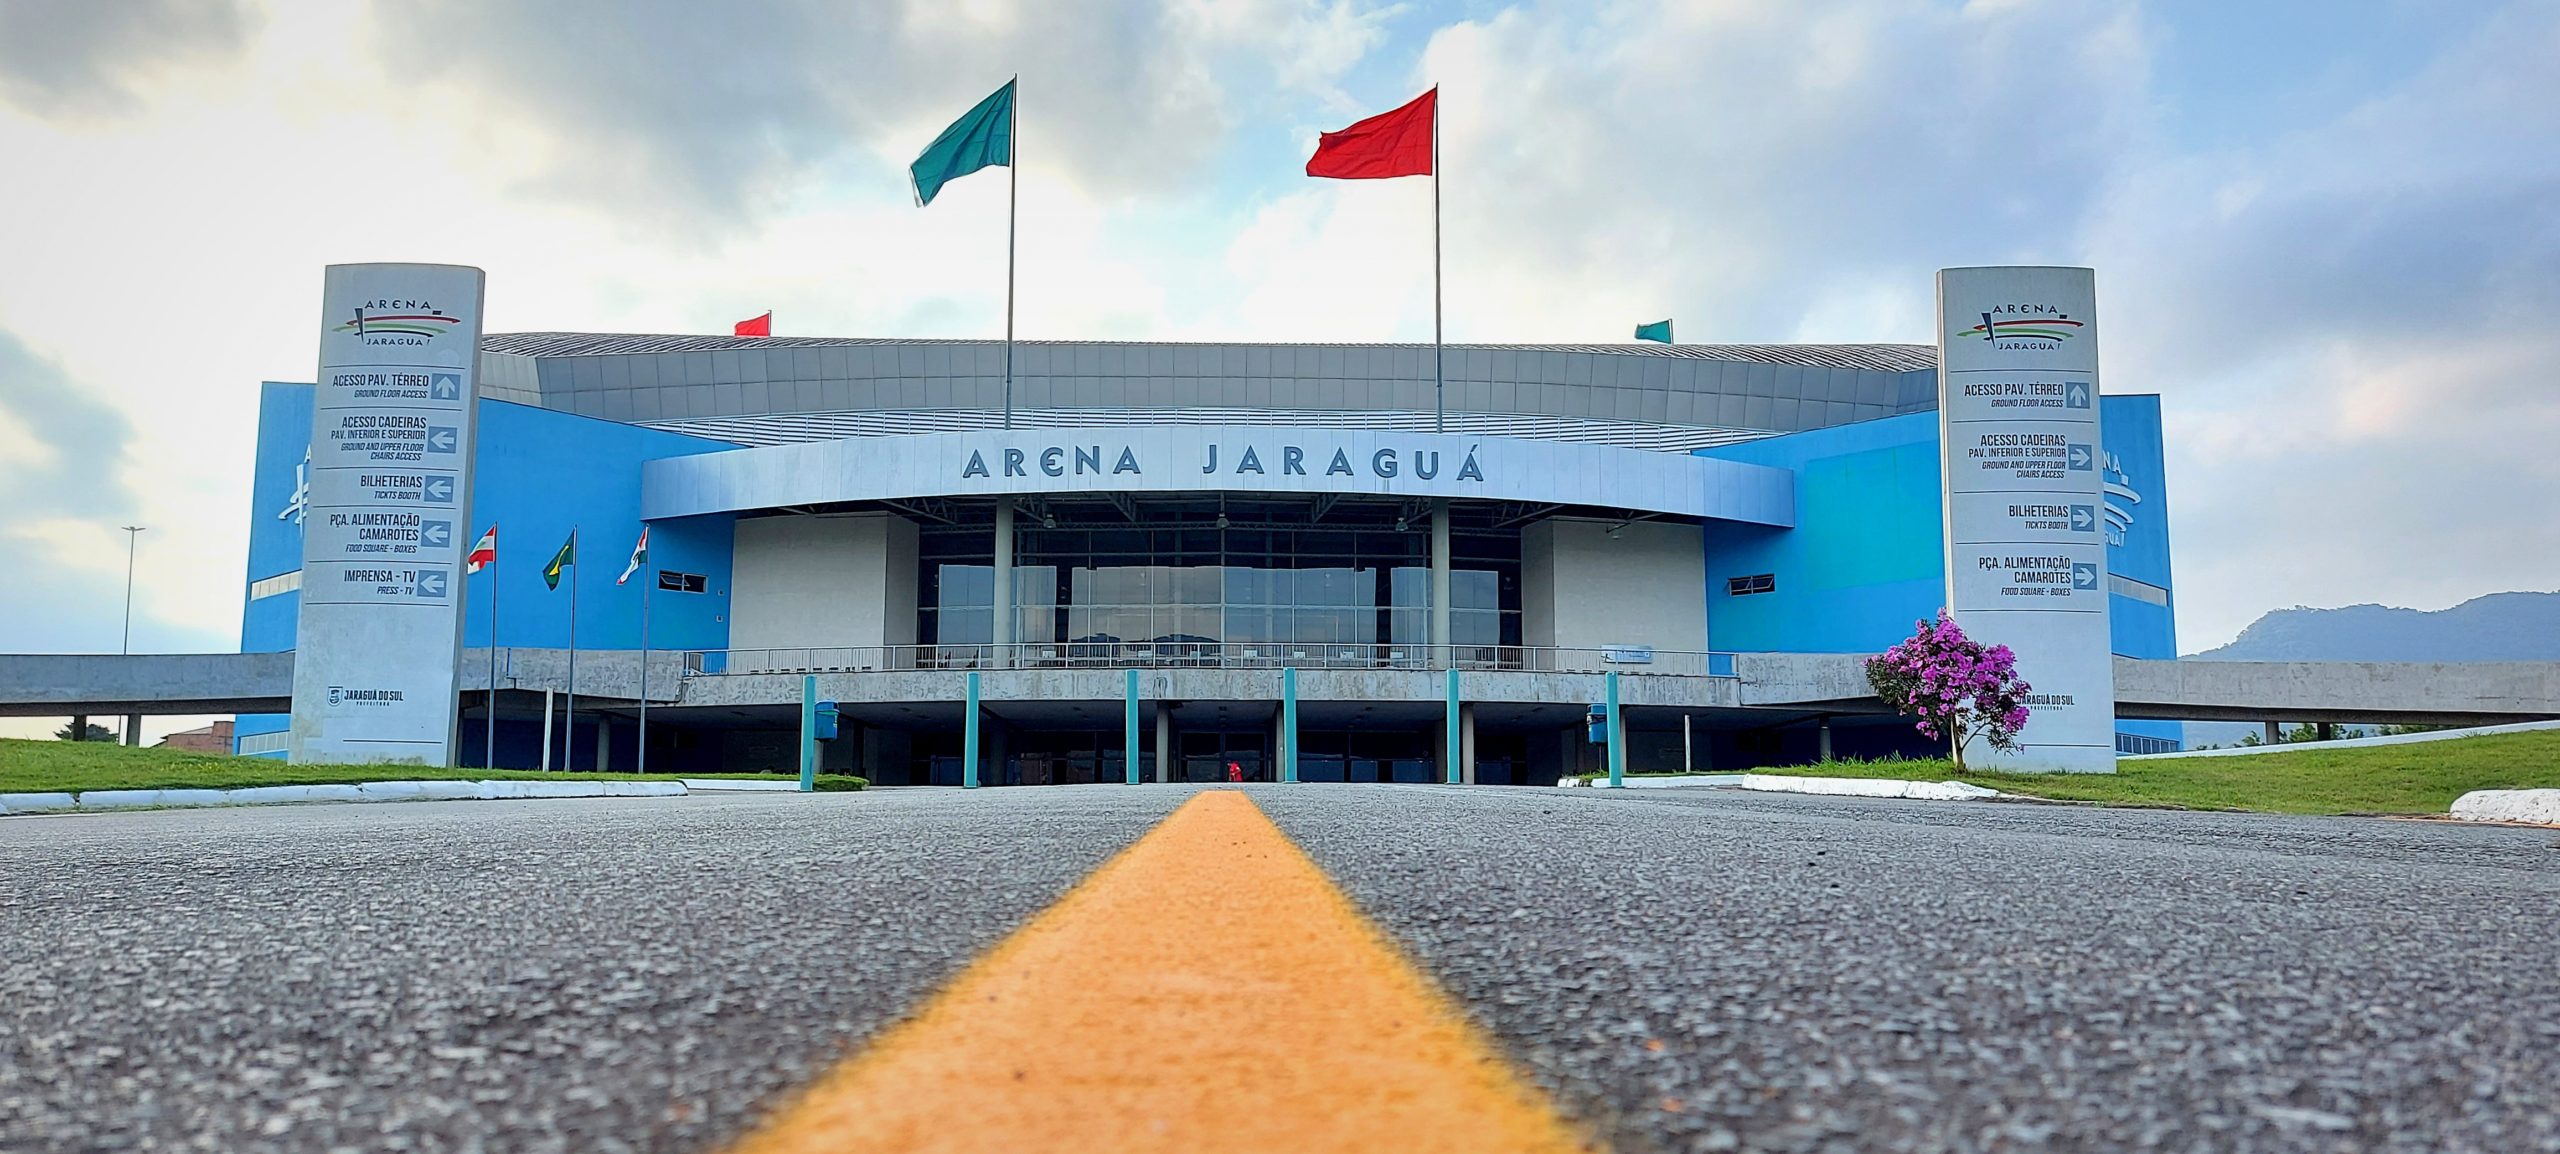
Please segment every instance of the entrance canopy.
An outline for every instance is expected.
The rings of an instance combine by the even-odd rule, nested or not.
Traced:
[[[937,497],[1198,492],[1322,494],[1526,502],[1793,527],[1793,476],[1785,469],[1679,454],[1540,440],[1340,429],[1239,426],[1167,426],[996,431],[858,438],[734,450],[660,459],[644,465],[642,515],[647,519],[867,501],[898,501]]]

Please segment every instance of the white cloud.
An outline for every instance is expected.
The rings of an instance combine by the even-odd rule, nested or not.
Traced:
[[[2225,638],[2262,609],[2305,601],[2445,603],[2495,588],[2545,586],[2560,554],[2551,469],[2560,243],[2539,222],[2560,185],[2560,17],[2523,3],[2399,87],[2290,130],[2220,133],[2216,152],[2179,151],[2152,65],[2164,38],[2142,8],[2025,2],[1524,3],[1401,41],[1410,13],[1346,0],[1130,1],[1075,11],[1021,0],[896,6],[776,5],[745,22],[720,9],[610,5],[589,21],[503,6],[279,5],[240,29],[105,76],[79,112],[55,99],[0,105],[0,153],[18,161],[0,199],[11,220],[46,222],[1,238],[0,327],[131,428],[94,433],[87,504],[0,510],[0,534],[73,581],[52,592],[94,615],[99,558],[125,516],[153,526],[141,598],[161,635],[220,646],[236,626],[256,381],[308,378],[319,266],[336,261],[433,258],[489,269],[491,327],[703,332],[772,307],[784,332],[993,337],[1002,325],[1004,172],[963,179],[925,212],[908,204],[902,170],[916,146],[1004,75],[1024,75],[1020,331],[1030,337],[1426,338],[1430,331],[1429,182],[1309,182],[1295,173],[1316,132],[1442,84],[1448,331],[1453,340],[1612,340],[1668,314],[1685,340],[1928,340],[1932,269],[2005,260],[2097,263],[2108,313],[2110,386],[2166,394],[2182,615],[2189,649]],[[54,432],[0,394],[0,462],[28,472]]]

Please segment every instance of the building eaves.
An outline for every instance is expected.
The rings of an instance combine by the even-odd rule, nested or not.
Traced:
[[[1934,346],[1915,344],[1666,344],[1640,342],[1621,344],[1449,344],[1447,349],[1529,352],[1561,352],[1806,366],[1889,372],[1933,371],[1937,365]],[[668,353],[740,349],[813,348],[848,346],[983,346],[1001,343],[989,340],[824,337],[755,338],[709,335],[530,332],[483,335],[481,349],[485,353],[544,358]],[[1330,347],[1428,349],[1428,344],[1376,342],[1132,342],[1043,340],[1017,343],[1054,347],[1117,345],[1125,347]]]

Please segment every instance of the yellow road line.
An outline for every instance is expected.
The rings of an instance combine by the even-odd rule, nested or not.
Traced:
[[[794,1154],[807,1151],[1582,1151],[1594,1149],[1241,792],[1199,795],[960,975],[914,1016],[814,1084],[803,1099],[737,1145],[735,1154]]]

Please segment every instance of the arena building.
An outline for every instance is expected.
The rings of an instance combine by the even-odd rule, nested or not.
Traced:
[[[1595,765],[1584,718],[1605,670],[1625,675],[1631,769],[1722,768],[1931,748],[1893,718],[1745,708],[1708,691],[1739,654],[1874,653],[1950,600],[1937,348],[1923,345],[1448,345],[1438,369],[1431,345],[1020,341],[980,341],[538,333],[486,335],[478,343],[476,429],[460,447],[474,465],[450,533],[463,545],[497,526],[500,562],[477,575],[454,570],[465,648],[454,754],[461,765],[534,766],[554,740],[583,767],[635,768],[644,669],[650,771],[790,768],[798,756],[802,677],[837,704],[843,727],[822,758],[883,784],[1276,779],[1292,732],[1298,780],[1544,783]],[[2176,654],[2158,398],[2100,397],[2104,502],[2080,531],[2105,540],[2106,629],[2115,655]],[[243,651],[295,649],[313,485],[314,385],[272,382],[262,388]],[[587,679],[559,737],[546,730],[544,694],[572,633]],[[282,755],[286,717],[241,717],[238,750]],[[2175,723],[2117,723],[2119,752],[2175,748]],[[542,569],[574,531],[578,563],[554,589]],[[648,556],[634,579],[616,584],[645,524]],[[495,717],[479,678],[496,667]]]

